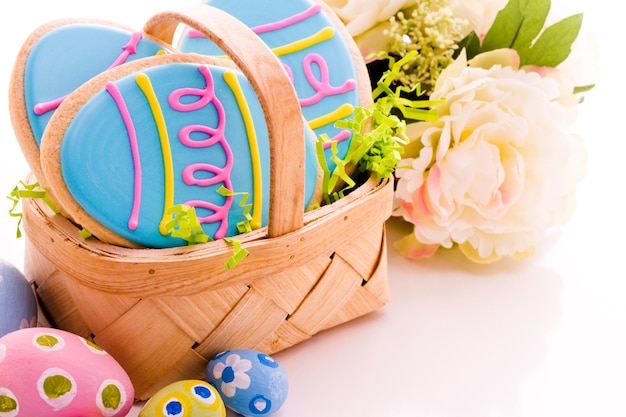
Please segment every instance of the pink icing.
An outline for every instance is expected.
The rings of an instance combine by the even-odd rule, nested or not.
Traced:
[[[300,22],[305,20],[313,16],[321,11],[321,4],[316,4],[300,13],[296,14],[292,16],[279,21],[257,26],[252,29],[254,33],[259,34],[279,30]]]
[[[106,83],[106,89],[113,99],[117,106],[128,133],[131,149],[134,171],[134,180],[133,203],[130,218],[128,222],[128,226],[130,230],[136,230],[139,223],[139,214],[141,203],[142,175],[142,171],[137,140],[136,130],[127,106],[117,86],[111,82]]]
[[[131,34],[131,37],[128,43],[122,47],[123,51],[118,57],[108,68],[108,69],[116,67],[126,62],[130,55],[134,55],[136,53],[138,44],[141,40],[143,36],[140,32],[135,32]]]
[[[353,79],[349,79],[339,86],[332,86],[330,80],[330,76],[328,64],[324,57],[316,53],[312,53],[305,56],[302,64],[306,80],[316,92],[310,97],[299,100],[301,107],[313,106],[327,97],[346,93],[357,88],[357,82]],[[251,28],[254,33],[258,34],[280,30],[303,21],[319,13],[322,9],[321,4],[316,4],[301,12],[281,20],[257,26]],[[333,142],[340,142],[348,139],[352,136],[350,130],[342,130],[332,138],[330,142],[324,144],[324,149],[329,148]],[[188,38],[204,38],[203,34],[196,30],[190,29],[187,33]],[[282,63],[293,85],[294,79],[293,71],[287,64]],[[320,77],[318,78],[313,68],[314,64],[318,68]]]
[[[131,34],[129,42],[122,47],[123,52],[121,53],[107,69],[110,69],[121,65],[127,61],[130,55],[135,54],[137,46],[143,36],[140,32],[135,32]],[[33,110],[36,115],[41,115],[57,109],[67,96],[67,95],[58,98],[47,102],[36,104]]]
[[[184,183],[189,186],[193,185],[205,187],[227,182],[229,173],[227,170],[218,168],[213,165],[204,163],[198,163],[194,164],[190,164],[183,169],[182,175]],[[201,179],[196,178],[194,174],[198,171],[205,171],[214,174],[214,176],[209,178]]]
[[[316,4],[302,12],[278,21],[260,25],[250,29],[256,34],[266,33],[282,29],[308,19],[321,11],[321,4]],[[205,37],[202,33],[194,29],[190,29],[187,34],[188,38],[201,38]]]
[[[219,142],[224,134],[223,129],[220,131],[217,129],[202,125],[196,125],[189,125],[181,128],[178,135],[179,139],[185,146],[193,148],[203,148],[212,146]],[[209,138],[202,140],[195,140],[190,137],[193,132],[200,132],[206,134]],[[177,109],[178,111],[182,110]]]
[[[168,98],[168,102],[172,109],[181,112],[189,112],[198,110],[210,104],[214,106],[218,115],[217,127],[212,127],[196,124],[186,126],[180,129],[178,137],[183,145],[193,148],[204,148],[219,144],[226,155],[226,162],[223,168],[204,163],[196,163],[188,165],[183,169],[182,176],[184,184],[205,187],[222,183],[231,192],[233,187],[230,177],[234,164],[234,157],[231,149],[225,137],[226,115],[223,105],[215,95],[213,79],[210,71],[206,66],[201,66],[197,68],[206,81],[206,87],[202,89],[194,88],[183,88],[173,91]],[[208,209],[214,214],[198,218],[200,223],[211,223],[220,221],[220,225],[214,236],[215,240],[222,238],[227,234],[228,224],[228,213],[232,204],[232,196],[227,196],[222,206],[210,202],[199,200],[188,201],[184,203],[190,207]],[[207,179],[198,179],[193,175],[199,171],[205,171],[215,175]],[[209,136],[206,140],[194,140],[190,137],[192,132],[200,132]],[[195,102],[184,103],[180,100],[184,97],[192,95],[198,98]]]
[[[344,129],[330,139],[330,142],[325,142],[323,145],[323,149],[327,149],[331,147],[332,146],[332,142],[341,142],[350,138],[352,133],[350,130]]]
[[[306,56],[303,61],[303,67],[306,79],[316,92],[313,96],[305,99],[300,99],[301,106],[310,106],[317,103],[326,97],[345,93],[354,90],[357,85],[355,80],[351,79],[347,80],[341,86],[335,87],[330,84],[330,77],[328,65],[325,59],[320,54],[311,53]],[[318,67],[320,74],[319,80],[313,70],[313,64]]]
[[[37,104],[34,107],[34,113],[37,115],[41,115],[53,110],[56,110],[67,96],[68,95],[64,95],[64,96],[48,102]]]

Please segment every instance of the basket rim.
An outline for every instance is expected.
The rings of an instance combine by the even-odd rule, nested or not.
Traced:
[[[108,293],[141,298],[149,296],[193,294],[207,289],[217,289],[231,285],[236,282],[249,282],[258,278],[300,266],[325,253],[329,255],[338,247],[351,239],[358,238],[361,228],[378,226],[382,227],[391,214],[393,197],[393,180],[380,180],[373,173],[368,180],[345,197],[335,202],[304,214],[304,225],[296,231],[275,237],[269,237],[266,227],[236,237],[250,255],[229,271],[224,265],[234,252],[232,246],[223,240],[189,246],[157,249],[149,248],[126,248],[105,243],[93,238],[85,240],[80,234],[80,228],[62,215],[53,213],[46,204],[38,199],[25,199],[23,205],[25,235],[28,243],[49,260],[63,259],[65,262],[53,262],[57,268],[82,285]],[[332,236],[335,230],[347,230],[350,232]],[[199,269],[209,271],[206,275],[198,273]]]

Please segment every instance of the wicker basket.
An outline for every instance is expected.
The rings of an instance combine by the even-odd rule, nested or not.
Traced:
[[[214,355],[228,348],[251,348],[271,354],[303,341],[320,331],[338,325],[379,308],[389,300],[384,223],[391,214],[393,183],[370,178],[342,200],[303,214],[303,187],[293,186],[302,177],[303,149],[290,142],[285,133],[302,127],[301,116],[293,114],[295,107],[283,105],[291,98],[274,92],[257,78],[260,99],[267,113],[272,155],[272,184],[269,226],[237,237],[250,254],[230,271],[224,266],[233,252],[232,246],[223,241],[185,247],[162,249],[131,249],[104,243],[94,238],[86,240],[80,236],[80,228],[59,214],[54,214],[41,200],[23,200],[23,208],[26,239],[25,272],[34,282],[44,311],[52,325],[93,340],[115,357],[130,375],[137,399],[146,399],[167,384],[182,379],[203,378],[206,363]],[[155,17],[148,23],[146,31],[164,38],[179,21],[202,29],[206,35],[218,40],[235,30],[231,20],[216,11],[207,12],[167,13]],[[250,78],[259,67],[259,61],[248,64],[237,59],[237,47],[221,42],[221,46]]]

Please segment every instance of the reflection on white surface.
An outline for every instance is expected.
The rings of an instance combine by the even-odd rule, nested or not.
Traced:
[[[278,357],[289,372],[291,366],[301,367],[300,358],[305,357],[310,364],[306,376],[299,373],[291,377],[293,390],[289,402],[302,403],[312,394],[344,408],[340,415],[437,416],[443,417],[462,416],[516,415],[519,409],[518,393],[525,377],[545,360],[547,338],[561,315],[562,277],[552,271],[519,263],[490,270],[470,263],[456,254],[449,253],[418,264],[401,258],[391,250],[389,260],[392,265],[390,279],[392,302],[380,311],[355,322],[320,335],[311,341],[282,353]],[[398,237],[396,223],[389,226],[390,241]],[[296,415],[315,415],[312,409],[309,414],[299,409]],[[284,415],[293,415],[286,407]]]
[[[441,253],[431,259],[417,262],[403,259],[389,246],[391,302],[379,311],[318,335],[308,341],[275,355],[287,372],[290,380],[290,395],[277,417],[586,417],[625,417],[626,411],[626,276],[623,263],[626,231],[626,204],[622,195],[626,190],[626,134],[623,128],[623,100],[626,94],[621,67],[611,53],[622,50],[620,36],[614,34],[622,19],[608,0],[572,2],[585,6],[587,29],[596,36],[601,48],[601,78],[581,109],[577,127],[589,147],[588,174],[579,187],[577,211],[569,224],[550,233],[534,257],[521,261],[503,261],[495,265],[475,266],[454,252]],[[85,16],[113,19],[129,25],[140,25],[146,17],[175,5],[195,4],[196,0],[123,1],[95,2],[35,0],[0,4],[0,36],[4,41],[4,54],[0,64],[0,83],[5,94],[14,57],[26,36],[39,24],[58,17]],[[0,102],[0,190],[7,195],[27,169],[12,133],[6,98]],[[8,216],[9,200],[0,209],[0,256],[21,267],[24,241],[14,239],[16,220]],[[388,225],[390,245],[402,232],[400,223],[391,220]],[[131,415],[138,415],[139,405]]]

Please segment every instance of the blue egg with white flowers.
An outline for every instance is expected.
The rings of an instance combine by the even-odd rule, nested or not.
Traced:
[[[209,362],[206,369],[206,380],[217,389],[227,407],[240,414],[247,417],[266,416],[274,413],[279,410],[286,400],[288,392],[288,381],[286,373],[279,363],[270,356],[256,350],[236,349],[223,352],[213,357]]]
[[[37,305],[34,292],[29,282],[20,270],[10,263],[4,260],[0,259],[0,337],[11,332],[25,328],[36,327],[37,323]]]

